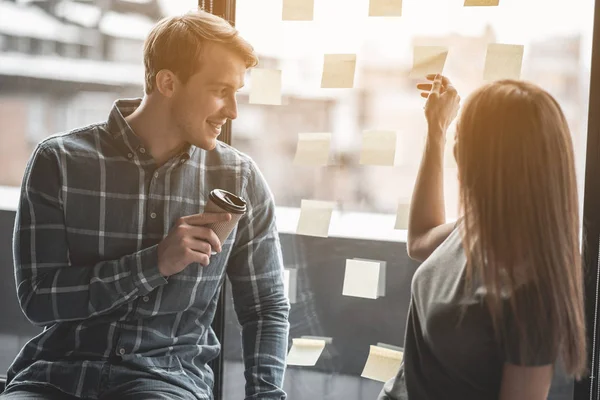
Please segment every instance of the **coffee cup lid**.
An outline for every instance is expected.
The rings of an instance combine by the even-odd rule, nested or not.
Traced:
[[[240,197],[222,189],[215,189],[210,192],[209,199],[219,207],[225,211],[236,214],[245,214],[247,207],[246,201]]]

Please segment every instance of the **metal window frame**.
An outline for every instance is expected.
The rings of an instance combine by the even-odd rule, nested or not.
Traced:
[[[590,86],[586,159],[583,216],[583,245],[584,287],[588,352],[589,376],[575,383],[573,399],[577,400],[598,399],[600,395],[597,376],[599,372],[599,340],[598,335],[599,301],[598,297],[600,280],[599,258],[600,228],[600,113],[597,112],[600,108],[600,0],[595,0]]]
[[[235,25],[235,0],[198,0],[198,7],[215,15],[220,16],[227,20],[233,25]],[[224,283],[221,288],[216,309],[214,318],[212,323],[212,327],[221,345],[222,350],[225,345],[224,341],[225,337],[225,312],[226,290],[226,286]],[[209,364],[214,373],[214,381],[213,392],[214,400],[223,400],[224,362],[223,351],[221,351],[218,357]],[[222,128],[219,140],[230,145],[232,137],[231,132],[231,121],[229,120]]]
[[[595,1],[590,85],[589,106],[584,195],[583,220],[583,259],[585,270],[584,286],[588,345],[588,354],[589,376],[574,384],[573,400],[588,400],[600,399],[600,389],[597,376],[600,372],[600,339],[598,335],[600,312],[599,290],[600,284],[599,252],[600,248],[600,111],[600,74],[600,0]],[[198,0],[199,6],[214,14],[218,15],[235,24],[235,10],[236,0]],[[223,347],[225,320],[225,299],[226,291],[224,286],[220,293],[218,305],[213,323],[213,328]],[[215,376],[214,395],[216,400],[222,400],[223,388],[224,359],[221,351],[218,358],[211,363]],[[222,129],[220,140],[228,144],[232,142],[231,120]]]

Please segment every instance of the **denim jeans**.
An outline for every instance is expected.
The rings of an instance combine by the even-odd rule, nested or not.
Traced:
[[[156,375],[145,374],[140,371],[135,371],[123,366],[111,364],[102,372],[102,383],[97,397],[86,397],[81,399],[102,400],[195,400],[194,395],[185,389],[162,380],[158,379]],[[0,394],[0,400],[76,400],[81,398],[70,396],[52,386],[41,383],[21,384],[9,386],[5,393]]]

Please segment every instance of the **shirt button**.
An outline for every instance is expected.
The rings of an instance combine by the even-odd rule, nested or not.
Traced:
[[[147,150],[143,147],[142,147],[139,149],[140,153],[144,154],[146,151]]]
[[[118,354],[122,356],[123,355],[127,352],[126,351],[124,348],[120,348],[118,351]]]
[[[157,172],[155,172],[153,176],[155,177],[153,178],[158,178],[159,177],[159,173]]]
[[[157,214],[153,212],[150,214],[150,216],[153,220],[154,219],[157,217]]]
[[[147,296],[145,296],[142,298],[144,302],[148,302],[149,301],[149,297]]]
[[[185,163],[186,161],[185,157],[184,159],[183,157],[180,161],[181,164]]]
[[[133,158],[133,154],[132,153],[128,153],[127,157],[130,159]]]

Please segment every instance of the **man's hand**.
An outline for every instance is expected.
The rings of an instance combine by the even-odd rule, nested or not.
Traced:
[[[212,229],[206,226],[216,223],[228,221],[231,219],[231,215],[227,213],[205,213],[203,214],[196,214],[179,218],[166,237],[158,244],[158,267],[161,274],[166,277],[179,273],[191,263],[196,262],[204,266],[208,265],[210,261],[210,256],[213,249],[217,252],[222,252],[221,244],[217,236]]]
[[[430,134],[443,135],[444,137],[448,127],[456,117],[459,109],[460,101],[460,97],[449,79],[439,74],[437,75],[428,75],[427,79],[434,82],[431,84],[420,84],[416,87],[424,92],[420,95],[428,99],[424,108]]]

